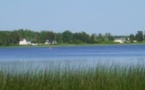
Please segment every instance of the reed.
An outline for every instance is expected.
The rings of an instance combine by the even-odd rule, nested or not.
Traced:
[[[84,70],[83,70],[79,68],[75,69],[71,68],[60,69],[50,70],[46,69],[42,71],[27,71],[23,73],[9,73],[2,70],[0,72],[0,90],[145,90],[145,68],[140,66],[134,67],[133,66],[127,67],[116,67],[116,66],[108,68],[107,67],[99,66],[95,68],[91,68]]]

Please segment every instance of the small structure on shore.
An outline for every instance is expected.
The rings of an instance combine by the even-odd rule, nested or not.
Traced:
[[[113,42],[118,43],[125,43],[126,39],[124,38],[117,38],[113,40],[115,41]]]
[[[31,45],[31,41],[28,41],[24,38],[19,41],[19,45]]]
[[[52,41],[46,40],[44,44],[48,44],[46,45],[53,44],[57,44],[57,41],[55,40]]]
[[[48,41],[47,39],[44,44],[45,44],[49,45],[50,43],[49,39]]]

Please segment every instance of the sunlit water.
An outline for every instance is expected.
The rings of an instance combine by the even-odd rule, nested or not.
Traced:
[[[27,47],[19,48],[0,48],[0,68],[4,70],[5,69],[16,71],[18,70],[20,71],[33,69],[37,69],[42,70],[48,68],[46,69],[62,68],[66,67],[73,68],[82,68],[95,67],[99,65],[103,65],[104,66],[109,67],[113,65],[120,66],[128,66],[132,65],[137,66],[135,65],[144,66],[145,64],[145,45],[108,45],[104,46],[87,46],[67,47],[55,47],[51,48],[47,47]]]

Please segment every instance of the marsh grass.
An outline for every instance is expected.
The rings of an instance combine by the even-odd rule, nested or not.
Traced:
[[[49,70],[48,69],[36,71],[27,71],[23,73],[9,73],[1,70],[0,73],[0,90],[145,90],[145,71],[144,67],[139,66],[135,67],[134,66],[126,67],[118,67],[116,66],[108,68],[107,67],[99,66],[95,68],[90,68],[85,70],[79,69],[81,68],[76,69],[70,68],[61,69]]]

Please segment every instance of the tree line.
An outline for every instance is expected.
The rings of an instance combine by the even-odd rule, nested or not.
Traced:
[[[69,30],[67,30],[61,33],[57,33],[52,31],[42,31],[38,32],[30,30],[24,29],[18,29],[20,30],[6,31],[0,31],[0,46],[1,46],[18,45],[19,41],[24,38],[32,42],[33,43],[45,43],[46,40],[49,40],[51,44],[54,40],[55,41],[59,44],[89,44],[106,43],[113,43],[114,39],[115,38],[117,37],[110,34],[111,33],[101,34],[102,33],[96,34],[94,33],[90,35],[91,34],[86,34],[88,33],[81,31],[83,32],[77,32],[73,33]],[[143,32],[142,31],[138,31],[136,35],[132,34],[128,36],[124,36],[130,38],[130,42],[134,42],[132,41],[136,40],[140,42],[143,42],[144,38]]]
[[[141,42],[145,41],[145,33],[143,31],[139,31],[135,34],[130,34],[129,37],[131,43],[135,42],[133,41]]]

